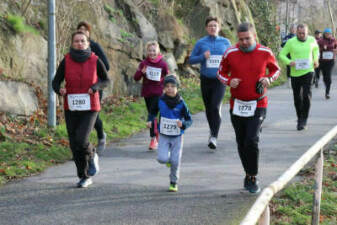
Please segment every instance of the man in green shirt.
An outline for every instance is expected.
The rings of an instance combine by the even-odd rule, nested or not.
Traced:
[[[307,25],[303,24],[299,24],[297,27],[296,37],[289,39],[281,51],[279,57],[285,64],[291,66],[291,73],[290,71],[292,90],[293,88],[294,103],[298,120],[297,125],[297,130],[301,130],[306,129],[307,121],[308,116],[311,102],[311,84],[313,76],[314,68],[318,68],[319,48],[316,41],[314,37],[308,35],[308,29]],[[290,53],[290,58],[286,57]]]

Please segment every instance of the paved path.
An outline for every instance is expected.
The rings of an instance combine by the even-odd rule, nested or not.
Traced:
[[[118,225],[148,225],[157,224],[161,225],[216,224],[236,224],[245,214],[256,197],[244,191],[242,187],[244,173],[237,152],[234,134],[229,119],[227,104],[223,109],[223,124],[221,128],[218,144],[218,151],[214,153],[210,152],[206,146],[208,130],[204,112],[193,116],[194,124],[187,132],[184,138],[184,149],[181,172],[181,179],[178,193],[168,193],[168,169],[155,161],[156,154],[146,149],[148,143],[147,132],[138,134],[131,138],[116,144],[112,144],[101,161],[102,172],[94,178],[94,183],[89,189],[78,189],[73,187],[77,180],[73,161],[51,168],[41,175],[15,182],[0,188],[0,225],[70,225],[74,224],[103,225],[107,224]],[[260,168],[260,177],[262,186],[266,186],[274,180],[316,141],[337,123],[336,109],[337,101],[337,94],[334,88],[332,92],[332,99],[326,101],[324,97],[323,84],[320,84],[321,89],[313,89],[313,97],[311,114],[308,123],[310,129],[300,132],[296,130],[296,121],[291,90],[286,85],[269,90],[270,103],[267,114],[267,118],[264,123],[261,141]],[[337,84],[336,77],[332,83]]]

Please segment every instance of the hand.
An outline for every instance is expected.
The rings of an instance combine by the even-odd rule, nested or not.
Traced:
[[[204,56],[206,59],[210,58],[210,51],[208,49],[204,54]]]
[[[146,65],[142,68],[141,72],[144,74],[146,73],[147,66]]]
[[[149,120],[146,124],[147,129],[148,128],[151,128],[152,126],[152,122],[150,121]]]
[[[59,91],[59,92],[61,96],[65,96],[67,92],[65,88],[61,88]]]
[[[271,84],[270,79],[266,77],[263,77],[258,80],[262,83],[262,84],[264,88],[270,87],[268,86]]]
[[[92,88],[89,88],[88,93],[90,94],[94,94],[94,90],[93,92]]]
[[[235,88],[237,88],[239,84],[241,81],[241,79],[236,78],[232,78],[234,79],[231,79],[230,83],[230,87]]]
[[[296,62],[294,61],[293,61],[288,65],[292,67],[296,66]]]
[[[318,68],[319,67],[319,63],[320,62],[316,61],[314,63],[314,68]]]
[[[180,128],[183,126],[182,121],[178,120],[177,121],[177,126]]]

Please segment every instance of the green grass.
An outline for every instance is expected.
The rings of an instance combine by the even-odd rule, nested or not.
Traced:
[[[287,187],[274,198],[271,203],[273,208],[272,219],[272,224],[275,225],[295,224],[302,225],[306,225],[311,223],[311,213],[313,201],[313,187],[314,183],[312,174],[305,173],[302,178],[304,178],[299,182],[295,182]],[[337,173],[337,156],[335,155],[324,161],[324,167],[323,190],[322,195],[320,224],[329,225],[337,224]]]
[[[70,153],[68,149],[60,145],[54,145],[47,148],[42,144],[31,144],[14,142],[9,140],[5,140],[7,141],[0,142],[0,184],[6,183],[10,180],[23,177],[32,175],[41,172],[48,167],[56,163],[60,163],[64,162],[70,158]]]
[[[15,15],[9,14],[7,16],[7,21],[11,26],[15,32],[19,34],[20,33],[31,33],[37,35],[40,33],[34,28],[30,26],[25,23],[25,19],[23,17]]]

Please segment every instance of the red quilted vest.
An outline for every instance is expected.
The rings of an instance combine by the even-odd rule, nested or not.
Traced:
[[[65,87],[68,94],[79,94],[88,93],[89,88],[93,85],[98,82],[97,69],[97,62],[98,58],[93,52],[90,57],[87,61],[83,62],[77,62],[71,59],[69,52],[65,57]],[[90,95],[91,111],[100,111],[99,93],[96,91],[94,94]],[[67,95],[64,98],[64,109],[69,110]]]

